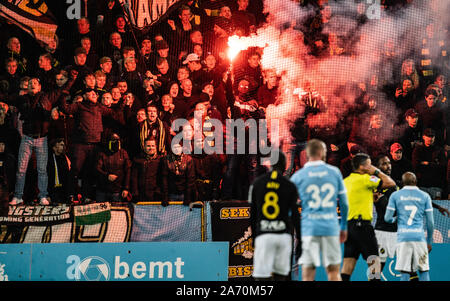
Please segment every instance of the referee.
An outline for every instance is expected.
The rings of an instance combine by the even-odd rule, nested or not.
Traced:
[[[357,261],[360,255],[366,260],[371,271],[380,271],[380,264],[378,256],[378,244],[372,224],[374,199],[373,194],[376,190],[386,189],[391,188],[396,186],[396,182],[387,175],[372,165],[369,155],[362,153],[358,153],[352,159],[352,165],[353,171],[348,177],[344,179],[344,185],[346,186],[349,205],[348,220],[348,238],[344,245],[344,259],[341,274],[342,281],[349,281]]]
[[[284,155],[281,151],[273,150],[271,158],[278,157],[278,162],[272,165],[270,171],[255,179],[249,190],[249,201],[251,204],[251,230],[254,237],[253,278],[256,280],[264,280],[287,281],[291,270],[291,264],[293,240],[292,236],[295,228],[295,234],[299,243],[297,248],[296,257],[301,255],[300,224],[298,206],[298,194],[296,186],[287,178],[283,176],[286,166],[286,159]]]

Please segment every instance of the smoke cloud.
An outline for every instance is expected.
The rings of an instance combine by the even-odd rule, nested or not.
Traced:
[[[289,129],[293,122],[304,114],[304,105],[300,102],[296,92],[309,85],[323,97],[326,110],[308,119],[308,124],[313,127],[334,127],[347,112],[355,106],[355,101],[365,89],[377,98],[378,105],[385,120],[384,126],[392,127],[397,118],[398,112],[392,98],[381,88],[385,83],[398,84],[396,75],[400,74],[400,68],[402,61],[413,56],[420,48],[428,23],[437,21],[447,29],[448,24],[449,5],[447,0],[414,1],[411,5],[397,9],[388,10],[380,9],[379,19],[367,18],[369,6],[364,0],[358,4],[353,0],[335,2],[330,0],[331,16],[328,22],[323,25],[322,33],[337,37],[337,44],[345,50],[342,54],[322,57],[312,56],[305,42],[304,27],[305,21],[317,13],[313,6],[302,7],[292,1],[264,0],[265,11],[269,13],[267,24],[258,30],[256,34],[249,37],[239,38],[239,42],[246,47],[254,46],[265,47],[261,62],[263,69],[274,69],[281,78],[280,87],[281,93],[278,106],[272,105],[267,108],[266,115],[269,125],[271,119],[277,118],[279,122],[281,143],[290,143],[292,139]],[[366,23],[359,22],[365,18]],[[385,137],[390,140],[395,137]]]

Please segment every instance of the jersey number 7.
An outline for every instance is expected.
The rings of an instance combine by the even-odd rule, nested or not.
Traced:
[[[417,207],[413,205],[407,205],[403,208],[407,211],[411,211],[410,215],[407,222],[407,225],[411,226],[415,215],[417,211]]]

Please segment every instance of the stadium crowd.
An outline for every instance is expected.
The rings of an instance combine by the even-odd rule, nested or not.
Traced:
[[[234,62],[232,71],[226,54],[228,36],[249,36],[268,21],[261,1],[243,0],[218,0],[188,1],[148,30],[141,31],[131,28],[118,1],[94,1],[87,16],[77,20],[73,28],[61,27],[52,44],[28,48],[31,38],[11,24],[1,21],[3,48],[1,55],[2,68],[0,79],[0,174],[8,187],[10,204],[39,202],[44,205],[55,203],[86,203],[92,201],[161,201],[164,206],[171,200],[183,201],[186,205],[194,201],[246,199],[248,188],[254,178],[267,170],[260,163],[260,154],[189,154],[185,151],[212,141],[204,141],[212,132],[208,120],[217,119],[224,123],[227,118],[264,119],[267,106],[279,103],[281,76],[260,66],[263,49],[253,47],[241,52]],[[293,147],[289,175],[304,165],[304,143],[315,137],[327,143],[329,163],[340,168],[344,177],[351,173],[351,156],[363,152],[374,158],[387,154],[392,162],[392,177],[401,186],[401,175],[408,170],[418,176],[418,186],[429,192],[433,199],[446,199],[450,192],[449,135],[448,40],[441,40],[443,31],[448,38],[448,29],[435,22],[423,28],[423,44],[407,57],[395,57],[395,40],[389,49],[380,50],[387,60],[395,61],[395,74],[384,76],[396,79],[388,82],[381,76],[358,86],[360,96],[353,106],[334,128],[308,127],[308,118],[325,110],[323,101],[312,90],[299,98],[299,105],[305,106],[305,114],[293,123],[291,129]],[[294,28],[303,32],[309,53],[315,57],[344,56],[351,52],[345,36],[321,31],[335,13],[327,1],[300,1],[299,6],[312,5],[316,14]],[[371,89],[384,92],[401,113],[394,122],[387,120],[384,106],[377,105],[377,95]],[[200,112],[203,125],[203,138],[193,140],[194,112]],[[392,12],[403,9],[414,1],[391,1],[384,9]],[[172,139],[180,130],[190,143],[171,146]],[[172,128],[172,121],[182,118],[188,121],[178,130]],[[362,25],[369,20],[355,10],[355,18]]]

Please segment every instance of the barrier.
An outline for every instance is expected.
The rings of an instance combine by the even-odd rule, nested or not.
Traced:
[[[34,281],[171,281],[222,281],[227,280],[228,252],[228,243],[222,242],[164,242],[166,243],[154,242],[150,243],[86,243],[12,244],[6,244],[0,245],[0,280],[19,281],[27,280]]]
[[[94,204],[68,207],[64,205],[50,206],[10,206],[9,214],[0,218],[0,280],[5,279],[4,273],[8,279],[29,280],[27,265],[20,264],[27,261],[32,251],[35,256],[41,251],[47,253],[46,248],[55,248],[54,245],[67,245],[74,248],[81,242],[90,242],[85,247],[100,248],[96,245],[107,245],[111,243],[118,250],[129,247],[134,243],[149,243],[154,244],[166,242],[179,243],[195,242],[206,246],[210,243],[225,242],[227,246],[221,252],[222,256],[226,251],[228,272],[226,278],[222,272],[221,277],[230,280],[250,280],[253,266],[253,238],[250,229],[250,205],[245,201],[218,201],[209,203],[199,208],[192,208],[171,202],[168,207],[163,207],[158,203],[114,203]],[[450,280],[449,265],[450,218],[443,215],[434,209],[435,224],[433,252],[430,254],[431,276],[433,280]],[[366,281],[366,263],[360,258],[352,277],[353,281]],[[395,262],[388,261],[382,276],[383,280],[399,280],[394,268]],[[317,270],[317,280],[326,280],[326,274],[322,267]],[[301,279],[298,267],[293,266],[293,280]],[[196,249],[184,250],[181,244],[178,249],[186,253],[198,253]],[[448,209],[448,201],[433,201]],[[91,255],[82,254],[78,256],[81,262]],[[42,280],[42,278],[33,274],[33,279]],[[50,277],[48,273],[41,277]],[[17,250],[7,249],[13,247]]]

